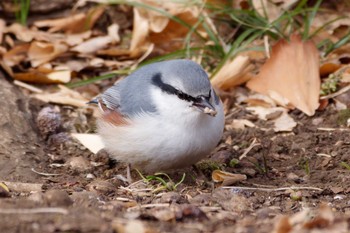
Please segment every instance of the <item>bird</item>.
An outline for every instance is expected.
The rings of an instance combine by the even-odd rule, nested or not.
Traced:
[[[97,132],[100,136],[107,152],[112,159],[126,163],[132,167],[148,173],[155,172],[164,172],[190,166],[207,156],[217,145],[222,138],[225,119],[223,105],[211,84],[208,75],[200,65],[190,60],[182,59],[176,59],[157,62],[143,66],[135,71],[125,78],[117,82],[91,101],[99,106],[101,113],[97,120]]]

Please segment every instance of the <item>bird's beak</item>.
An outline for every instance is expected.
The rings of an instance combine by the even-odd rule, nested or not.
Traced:
[[[199,98],[191,105],[197,108],[200,111],[204,113],[214,117],[217,113],[216,109],[215,108],[210,102],[209,98],[203,96]]]

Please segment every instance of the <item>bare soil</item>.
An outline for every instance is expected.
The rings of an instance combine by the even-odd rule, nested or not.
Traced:
[[[18,161],[18,169],[12,170],[11,176],[5,176],[3,168],[0,173],[2,181],[12,181],[9,193],[2,189],[0,201],[0,232],[276,232],[280,233],[293,232],[350,232],[350,189],[347,182],[350,177],[350,171],[340,164],[350,162],[349,146],[350,144],[349,129],[342,125],[344,112],[340,113],[329,106],[326,110],[317,112],[316,116],[308,117],[295,110],[290,113],[299,125],[290,133],[275,133],[268,122],[261,121],[245,110],[245,106],[235,106],[227,114],[227,126],[234,119],[248,119],[257,124],[255,128],[225,130],[224,136],[217,148],[207,160],[201,162],[194,168],[168,173],[175,184],[186,173],[185,181],[171,191],[172,183],[168,181],[168,189],[161,190],[161,183],[157,181],[144,182],[137,172],[133,171],[134,184],[128,185],[120,176],[125,176],[125,165],[110,160],[107,154],[102,151],[96,155],[93,154],[69,136],[69,132],[90,132],[94,130],[94,119],[90,111],[58,105],[62,121],[59,128],[46,138],[41,137],[33,140],[39,140],[43,154],[37,153],[38,148],[29,146],[21,147],[25,152],[25,159]],[[217,168],[234,173],[247,174],[247,180],[226,189],[212,181],[210,173]],[[12,166],[8,158],[9,151],[13,150],[16,155],[17,144],[8,144],[0,153],[0,164],[7,163]],[[38,117],[36,113],[46,105],[31,99],[31,111],[34,115],[26,120]],[[239,159],[255,138],[257,145],[251,149],[243,159]],[[42,188],[34,192],[27,192],[34,189],[34,183],[42,184]],[[310,211],[296,223],[296,213],[301,214]],[[30,182],[29,188],[24,189],[19,183]],[[21,167],[22,161],[27,164],[26,169]],[[26,145],[34,145],[29,140]],[[300,190],[294,187],[307,187]]]

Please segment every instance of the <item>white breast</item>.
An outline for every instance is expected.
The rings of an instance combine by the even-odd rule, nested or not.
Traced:
[[[222,102],[217,106],[218,114],[214,117],[202,113],[192,108],[188,102],[178,99],[175,95],[171,95],[164,93],[160,90],[155,88],[151,91],[153,100],[156,105],[159,114],[155,115],[144,113],[132,119],[130,125],[126,126],[111,126],[106,123],[99,121],[98,128],[100,134],[105,144],[106,150],[110,153],[112,157],[120,161],[126,162],[146,171],[161,171],[188,166],[195,163],[209,154],[215,147],[221,138],[223,132],[224,122],[224,116]]]

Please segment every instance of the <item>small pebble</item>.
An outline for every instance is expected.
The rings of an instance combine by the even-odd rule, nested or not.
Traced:
[[[77,156],[79,157],[73,157],[69,159],[66,163],[71,169],[82,172],[83,171],[85,171],[91,168],[91,164],[90,163],[87,159],[82,156]]]
[[[211,156],[211,159],[219,163],[223,163],[224,164],[229,163],[229,162],[231,158],[231,154],[232,156],[231,152],[223,150],[224,151],[220,151],[216,153]]]
[[[116,187],[112,184],[106,181],[98,180],[94,180],[96,181],[93,181],[86,186],[87,190],[90,191],[98,193],[107,195],[116,191]]]
[[[95,179],[96,178],[92,173],[88,173],[86,176],[87,179]]]
[[[312,124],[316,126],[321,125],[319,124],[323,123],[324,119],[320,117],[318,118],[316,118],[312,119]]]
[[[336,200],[342,200],[347,196],[343,195],[335,195],[333,199]]]
[[[175,192],[169,192],[165,193],[161,196],[160,201],[162,203],[178,203],[181,198],[181,195],[179,193]]]
[[[243,175],[244,174],[250,177],[254,177],[256,175],[257,171],[255,169],[251,168],[244,168],[240,171]]]

